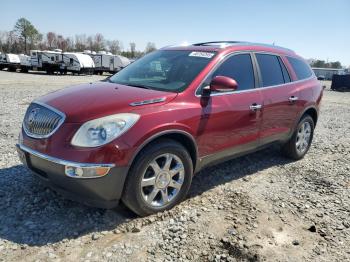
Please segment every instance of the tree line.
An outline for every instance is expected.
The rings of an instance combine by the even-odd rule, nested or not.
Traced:
[[[156,50],[156,45],[151,42],[147,43],[145,50],[141,51],[136,49],[136,45],[133,41],[125,48],[123,44],[120,40],[111,40],[105,39],[101,33],[97,33],[93,35],[88,36],[84,34],[76,35],[73,37],[66,37],[61,34],[57,34],[54,32],[49,32],[45,34],[40,33],[38,29],[28,20],[25,18],[19,18],[11,31],[0,31],[0,52],[5,53],[18,53],[28,54],[30,50],[36,49],[43,50],[47,50],[60,49],[65,52],[81,52],[85,50],[97,51],[107,51],[115,54],[119,54],[131,58],[136,58],[141,56],[146,53]]]
[[[341,69],[342,67],[341,63],[339,61],[333,62],[326,62],[323,60],[317,60],[313,61],[310,65],[312,66],[310,67],[324,68]]]

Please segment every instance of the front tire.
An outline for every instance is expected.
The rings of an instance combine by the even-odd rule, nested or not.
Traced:
[[[122,200],[126,206],[140,216],[144,216],[170,209],[183,200],[186,196],[191,184],[193,171],[193,166],[191,158],[188,152],[181,144],[169,139],[157,140],[157,143],[153,143],[142,150],[134,162],[129,172],[125,186]]]
[[[313,118],[308,115],[304,115],[299,122],[295,131],[290,139],[282,148],[284,155],[295,160],[302,159],[308,151],[311,145],[313,137],[314,129],[315,124]]]

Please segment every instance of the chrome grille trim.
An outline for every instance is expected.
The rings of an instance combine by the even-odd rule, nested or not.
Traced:
[[[26,112],[22,125],[23,130],[29,137],[36,138],[47,138],[54,134],[63,123],[65,121],[66,115],[62,112],[46,104],[37,101],[33,101],[29,106]],[[28,111],[35,109],[35,104],[40,108],[45,108],[46,110],[42,113],[39,116],[35,121],[34,125],[30,128],[31,130],[28,129],[28,120],[30,112]],[[52,117],[55,113],[58,117]]]

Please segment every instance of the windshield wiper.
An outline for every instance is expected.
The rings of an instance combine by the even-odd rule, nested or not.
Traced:
[[[122,84],[124,85],[134,87],[147,89],[151,89],[151,87],[139,84],[136,84],[132,83],[130,84]]]

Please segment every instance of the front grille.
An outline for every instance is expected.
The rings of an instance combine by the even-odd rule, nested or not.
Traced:
[[[48,137],[54,133],[64,121],[65,115],[57,110],[46,105],[36,103],[32,103],[28,108],[25,115],[23,123],[23,127],[27,135],[36,138],[44,138]]]

